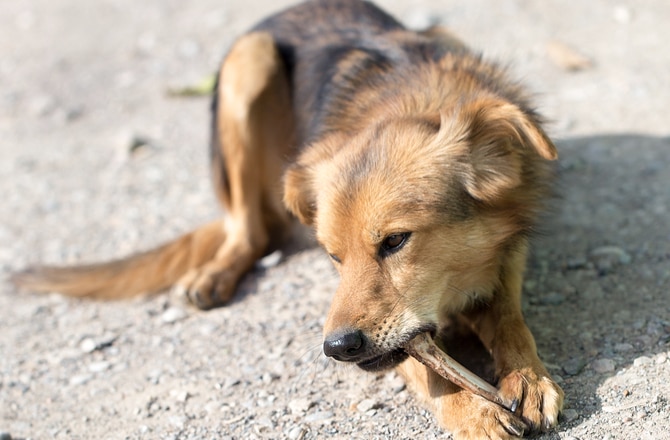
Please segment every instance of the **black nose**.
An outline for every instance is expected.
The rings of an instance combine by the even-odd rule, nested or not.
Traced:
[[[339,361],[355,361],[360,360],[365,351],[365,338],[362,332],[359,330],[344,329],[333,333],[325,338],[323,346],[324,354]]]

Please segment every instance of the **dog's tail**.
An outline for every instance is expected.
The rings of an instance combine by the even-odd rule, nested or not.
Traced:
[[[157,292],[171,286],[190,269],[198,267],[213,257],[225,238],[222,221],[214,221],[157,248],[125,258],[104,263],[67,267],[41,266],[29,268],[12,276],[11,280],[22,289],[41,292],[56,292],[75,297],[87,297],[99,299],[117,299],[126,298],[140,294]]]

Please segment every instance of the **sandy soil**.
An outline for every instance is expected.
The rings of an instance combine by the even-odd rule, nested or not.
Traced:
[[[561,198],[543,226],[546,233],[536,241],[525,286],[525,310],[541,355],[567,392],[566,414],[558,430],[542,439],[670,439],[670,208],[670,111],[670,55],[666,41],[670,4],[664,0],[566,2],[555,0],[385,1],[379,2],[414,27],[441,21],[491,58],[503,60],[538,96],[538,106],[553,122],[549,128],[561,149]],[[111,304],[71,300],[55,295],[20,294],[7,282],[0,283],[0,439],[224,439],[283,438],[426,439],[446,437],[393,373],[373,375],[324,360],[320,347],[320,330],[337,277],[321,250],[308,247],[298,252],[272,255],[243,281],[238,297],[230,306],[204,313],[183,306],[166,295]],[[172,98],[169,89],[195,83],[213,72],[231,40],[258,19],[290,2],[262,0],[239,1],[24,0],[0,3],[0,214],[0,269],[4,275],[31,262],[69,263],[102,260],[153,246],[220,214],[209,187],[207,164],[207,98]],[[588,60],[578,72],[565,66],[578,53]],[[132,143],[144,145],[130,153]]]

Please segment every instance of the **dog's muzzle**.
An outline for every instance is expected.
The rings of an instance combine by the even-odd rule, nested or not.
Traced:
[[[324,354],[336,360],[346,362],[354,362],[362,369],[368,371],[377,371],[387,369],[395,366],[406,359],[408,355],[403,348],[395,349],[382,354],[377,354],[370,357],[369,350],[370,344],[361,330],[345,329],[333,333],[325,338],[323,346]]]

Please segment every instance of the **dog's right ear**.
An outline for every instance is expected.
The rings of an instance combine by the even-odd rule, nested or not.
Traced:
[[[316,198],[314,194],[312,172],[309,166],[297,163],[290,166],[285,173],[284,180],[284,203],[288,210],[299,219],[301,223],[310,226],[313,224],[316,213]]]

